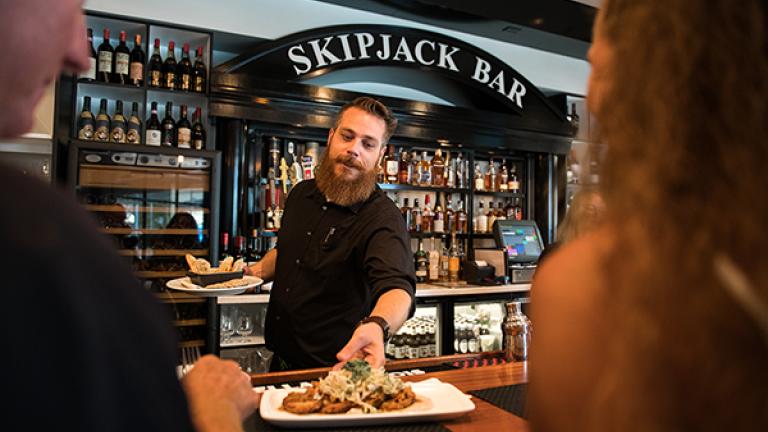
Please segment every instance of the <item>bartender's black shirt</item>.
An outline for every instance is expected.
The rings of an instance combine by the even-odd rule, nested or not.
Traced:
[[[357,323],[371,312],[380,295],[392,289],[403,289],[411,295],[411,315],[414,309],[415,275],[409,236],[400,212],[391,200],[378,187],[366,201],[347,207],[328,202],[317,187],[315,179],[298,183],[288,196],[279,234],[275,281],[271,293],[265,328],[267,346],[293,367],[302,368],[332,365],[337,362],[335,355],[349,340]]]

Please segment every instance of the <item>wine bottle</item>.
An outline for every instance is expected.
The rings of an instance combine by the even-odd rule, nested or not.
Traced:
[[[187,149],[191,148],[191,125],[187,117],[187,105],[182,104],[180,107],[180,118],[176,124],[176,140],[178,148],[183,148]]]
[[[197,107],[193,115],[193,123],[191,135],[192,147],[197,150],[201,150],[205,149],[206,139],[206,132],[202,123],[202,119],[201,108]]]
[[[170,100],[166,104],[165,115],[164,119],[161,124],[161,146],[171,147],[175,146],[176,130],[176,124],[174,120],[172,114],[173,108],[173,104]]]
[[[91,99],[89,96],[85,96],[83,102],[83,107],[78,120],[78,139],[91,141],[94,137],[94,118],[91,109]]]
[[[157,102],[152,101],[151,106],[151,115],[146,123],[145,144],[151,146],[161,146],[162,136],[158,114]]]
[[[107,113],[107,99],[102,98],[100,102],[100,108],[99,112],[96,117],[95,124],[95,140],[97,141],[108,142],[110,135],[110,118]]]
[[[189,44],[184,42],[182,49],[182,57],[178,64],[177,71],[177,82],[176,88],[185,91],[190,91],[192,83],[192,66],[189,55]]]
[[[153,50],[148,66],[149,86],[157,88],[162,87],[163,83],[163,65],[160,50],[160,39],[156,38],[154,41]]]
[[[103,32],[103,42],[99,45],[98,50],[97,79],[103,82],[110,82],[111,80],[113,61],[113,57],[114,51],[109,41],[110,35],[110,30],[106,27]]]
[[[204,93],[206,92],[207,80],[207,71],[206,66],[204,62],[203,55],[203,48],[198,46],[196,53],[196,57],[194,67],[192,72],[193,78],[193,88],[195,92]]]
[[[128,84],[129,78],[130,52],[126,44],[126,32],[122,30],[119,34],[119,43],[114,52],[113,60],[114,62],[113,67],[112,82],[120,84]]]
[[[138,103],[133,101],[132,106],[132,111],[127,123],[126,142],[132,144],[141,144],[141,129],[142,123],[138,113]],[[141,63],[143,68],[143,61],[142,63]]]
[[[120,100],[116,100],[116,108],[111,122],[111,126],[110,141],[117,143],[126,143],[126,120],[123,114],[123,102]]]
[[[144,81],[144,72],[145,54],[142,48],[141,38],[141,34],[136,34],[134,40],[134,47],[130,54],[130,84],[134,86],[141,87]]]
[[[89,66],[88,70],[83,72],[78,75],[78,79],[89,81],[96,81],[97,59],[97,55],[93,45],[93,31],[90,27],[87,30],[87,38],[89,50]]]
[[[168,53],[163,66],[164,83],[163,87],[167,89],[176,89],[177,71],[177,64],[175,58],[175,43],[171,40],[168,45]]]

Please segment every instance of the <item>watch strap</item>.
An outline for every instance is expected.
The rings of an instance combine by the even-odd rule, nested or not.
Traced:
[[[362,319],[358,324],[358,326],[368,323],[375,323],[380,326],[383,332],[383,337],[386,342],[390,337],[389,330],[390,328],[388,323],[383,317],[377,316],[369,316]]]

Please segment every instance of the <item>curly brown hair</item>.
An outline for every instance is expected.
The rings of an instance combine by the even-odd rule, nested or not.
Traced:
[[[374,98],[366,96],[361,96],[344,105],[339,112],[336,118],[334,128],[338,127],[340,121],[345,111],[350,108],[355,107],[383,120],[386,126],[385,134],[381,143],[382,147],[387,144],[389,140],[394,133],[397,126],[397,120],[389,108],[380,101]]]
[[[598,113],[603,139],[609,147],[601,176],[609,223],[616,238],[612,251],[603,258],[603,280],[607,293],[605,304],[607,367],[602,372],[589,405],[592,430],[768,430],[768,346],[756,322],[728,292],[712,267],[716,257],[726,257],[746,275],[762,304],[768,304],[768,201],[765,197],[768,182],[768,82],[766,2],[758,0],[701,2],[693,0],[607,0],[600,11],[594,37],[610,46],[613,57],[610,89]]]

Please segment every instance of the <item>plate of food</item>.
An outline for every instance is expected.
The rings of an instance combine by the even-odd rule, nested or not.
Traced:
[[[260,415],[265,421],[283,427],[320,428],[387,424],[445,420],[457,417],[475,409],[470,397],[451,385],[434,378],[412,383],[405,383],[399,378],[386,373],[383,368],[374,369],[363,360],[354,360],[346,364],[340,371],[330,371],[328,375],[300,391],[281,389],[267,390],[261,398]]]
[[[187,255],[186,259],[190,268],[187,277],[178,278],[165,282],[168,288],[207,297],[225,295],[236,295],[261,285],[264,281],[257,277],[244,275],[243,271],[245,264],[241,259],[236,261],[230,258],[223,260],[218,267],[212,267],[207,260]]]

